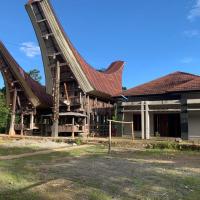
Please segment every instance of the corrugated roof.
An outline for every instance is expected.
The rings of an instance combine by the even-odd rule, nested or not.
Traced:
[[[188,73],[178,71],[167,75],[157,79],[141,85],[135,87],[125,91],[124,90],[122,94],[125,96],[133,96],[152,95],[163,94],[172,92],[176,92],[198,90],[200,91],[200,77],[196,75]]]

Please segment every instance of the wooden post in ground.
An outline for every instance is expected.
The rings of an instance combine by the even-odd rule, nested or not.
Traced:
[[[9,134],[10,136],[15,135],[15,130],[14,129],[15,123],[15,119],[16,105],[17,94],[17,90],[15,89],[14,88],[13,100],[12,105],[11,118],[10,123]]]
[[[34,128],[34,116],[33,112],[31,112],[30,117],[30,129],[33,130]]]
[[[21,134],[20,132],[21,136],[23,136],[24,128],[24,115],[25,114],[21,113]]]
[[[112,122],[113,121],[109,120],[109,148],[108,152],[110,155],[111,151],[111,139],[112,135],[111,137],[112,129],[111,131],[112,127],[111,124],[112,126]]]
[[[75,138],[74,133],[74,127],[75,123],[74,120],[74,116],[72,119],[72,139],[74,139]]]

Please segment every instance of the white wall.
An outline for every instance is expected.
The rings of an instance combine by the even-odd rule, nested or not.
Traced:
[[[189,112],[188,117],[188,128],[189,139],[200,139],[200,112],[198,111],[194,111],[192,112],[193,111]]]

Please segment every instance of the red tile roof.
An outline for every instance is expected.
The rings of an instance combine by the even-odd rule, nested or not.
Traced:
[[[165,76],[149,82],[135,87],[125,91],[124,90],[122,94],[126,96],[133,96],[152,95],[163,94],[173,92],[189,91],[196,90],[200,91],[200,76],[195,75],[183,72],[175,72]]]
[[[102,93],[106,94],[110,96],[113,96],[121,92],[122,92],[122,74],[124,65],[124,61],[117,61],[112,63],[105,72],[100,72],[98,71],[88,64],[78,52],[69,39],[64,30],[55,13],[50,1],[48,1],[53,13],[62,32],[71,50],[86,76],[89,82],[96,91]],[[35,3],[33,2],[37,0],[29,0],[28,4]]]
[[[46,93],[45,87],[43,86],[39,83],[30,77],[19,65],[16,61],[11,55],[6,48],[2,42],[0,40],[0,50],[6,58],[6,59],[12,67],[15,67],[21,76],[25,81],[29,87],[39,100],[42,105],[47,106],[52,106],[52,97]]]

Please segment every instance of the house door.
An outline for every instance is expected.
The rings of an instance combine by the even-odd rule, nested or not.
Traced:
[[[180,117],[180,115],[178,114],[155,114],[154,117],[154,134],[155,136],[157,132],[161,137],[181,137]]]

